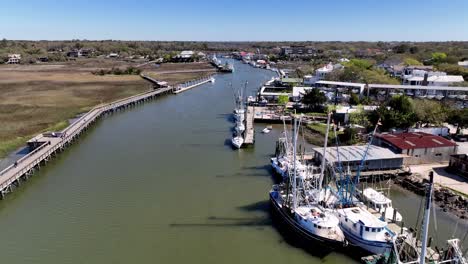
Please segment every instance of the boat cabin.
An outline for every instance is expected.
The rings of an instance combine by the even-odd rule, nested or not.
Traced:
[[[339,218],[342,228],[346,230],[348,233],[352,233],[353,236],[357,236],[361,239],[369,241],[373,241],[386,242],[391,241],[393,234],[387,228],[387,223],[381,220],[367,211],[362,209],[358,207],[354,207],[350,208],[340,209],[337,210]]]

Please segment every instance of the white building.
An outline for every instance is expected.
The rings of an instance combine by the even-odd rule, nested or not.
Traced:
[[[21,60],[21,54],[10,54],[9,53],[8,58],[7,64],[19,64]]]
[[[117,53],[111,53],[106,57],[111,58],[118,58],[119,56],[119,54]]]
[[[194,52],[192,51],[182,51],[179,55],[180,58],[186,59],[191,58],[194,54]]]
[[[411,74],[403,76],[403,85],[424,85],[424,81],[427,76],[427,85],[432,86],[448,86],[451,84],[458,82],[463,82],[464,80],[461,75],[448,75],[444,72],[436,72],[416,69],[412,70]]]
[[[465,68],[468,68],[468,60],[464,60],[466,61],[462,61],[458,62],[458,65]]]
[[[313,85],[317,82],[323,80],[330,73],[335,70],[343,68],[343,65],[339,64],[332,64],[331,62],[326,65],[320,68],[315,71],[315,76],[309,75],[304,76],[304,84],[307,85]]]

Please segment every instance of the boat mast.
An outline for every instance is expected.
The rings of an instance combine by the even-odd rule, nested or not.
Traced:
[[[427,248],[428,231],[429,227],[430,211],[432,195],[433,187],[433,171],[430,171],[429,174],[429,183],[428,187],[427,185],[425,206],[423,226],[421,251],[420,260],[420,264],[424,264],[425,263],[425,259]]]
[[[331,112],[329,113],[328,114],[327,123],[327,127],[325,136],[323,152],[322,154],[321,169],[319,182],[319,186],[318,190],[320,191],[322,188],[322,184],[324,176],[325,167],[326,161],[326,153],[328,138],[330,123],[331,116]]]
[[[296,177],[296,155],[297,135],[296,133],[297,129],[296,122],[296,118],[294,115],[292,119],[293,123],[293,208],[294,210],[297,206],[297,199],[296,194],[297,196],[296,190],[297,186]]]

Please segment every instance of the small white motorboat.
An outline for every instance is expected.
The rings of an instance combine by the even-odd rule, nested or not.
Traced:
[[[427,99],[434,99],[435,97],[436,96],[432,94],[428,94],[430,95],[427,95]]]
[[[231,142],[232,144],[235,148],[240,149],[244,141],[244,139],[240,136],[236,136],[232,138]]]
[[[457,99],[462,100],[464,100],[466,97],[466,95],[462,94],[461,95],[457,95]]]
[[[266,133],[264,134],[271,132],[272,128],[272,126],[269,126],[265,127],[262,131],[262,133]]]
[[[437,95],[434,97],[438,100],[441,100],[445,97],[442,95]]]

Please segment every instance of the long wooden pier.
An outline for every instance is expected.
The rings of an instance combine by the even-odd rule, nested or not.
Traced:
[[[247,107],[246,116],[246,128],[244,134],[244,144],[249,145],[254,144],[255,138],[254,123],[254,119],[255,109],[253,106],[249,106]]]
[[[3,198],[5,194],[9,193],[23,181],[27,180],[31,175],[49,160],[72,143],[97,120],[105,115],[131,107],[135,106],[157,97],[163,94],[172,93],[172,88],[168,87],[153,90],[123,99],[115,101],[111,103],[95,107],[71,124],[61,132],[53,133],[44,133],[39,135],[28,141],[28,145],[35,149],[11,165],[0,172],[0,198]]]

